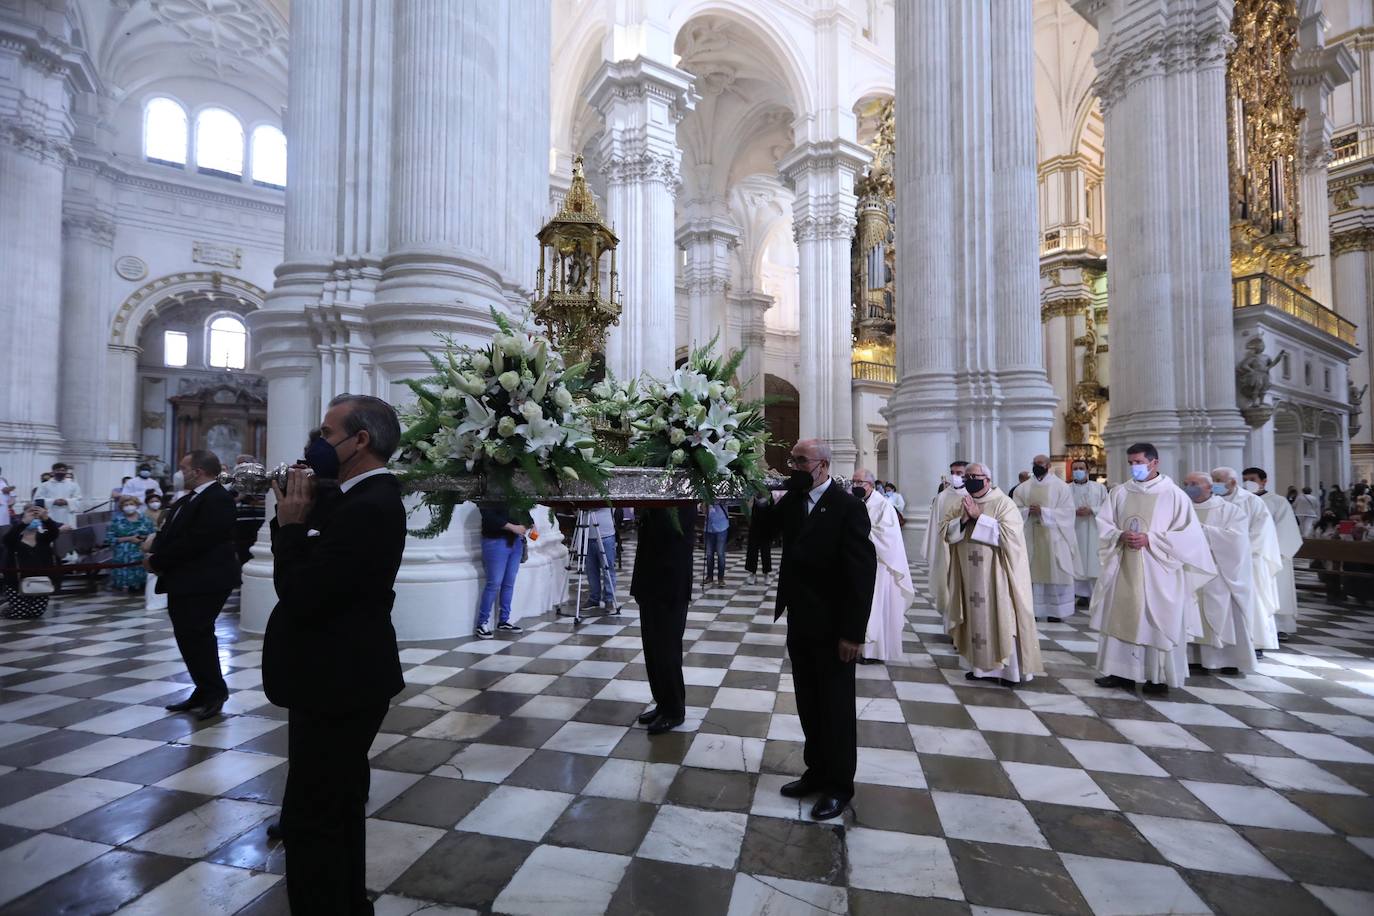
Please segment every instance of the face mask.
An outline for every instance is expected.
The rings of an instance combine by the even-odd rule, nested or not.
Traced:
[[[1048,468],[1042,465],[1033,465],[1032,472],[1034,476],[1038,481],[1044,478],[1048,472]]]
[[[138,476],[141,478],[146,479],[150,478],[151,474],[150,471],[144,470],[140,470]]]
[[[179,470],[173,473],[173,488],[178,491],[185,489],[185,478],[183,473]]]
[[[785,486],[788,490],[799,492],[806,492],[814,487],[812,476],[810,472],[803,470],[797,469],[792,471],[786,481]]]
[[[956,489],[965,487],[963,475],[957,474],[952,474],[950,477],[950,485]]]
[[[1214,482],[1211,486],[1212,495],[1223,497],[1227,495],[1228,489],[1227,484],[1216,483]]]
[[[36,531],[42,530],[44,526],[42,521],[38,519],[33,519],[27,526],[29,530]]]
[[[1132,478],[1138,482],[1143,482],[1148,479],[1150,472],[1148,465],[1140,464],[1131,465],[1131,470]]]
[[[1201,497],[1205,490],[1200,485],[1194,484],[1189,484],[1184,487],[1185,493],[1192,499],[1196,501]]]
[[[965,482],[965,488],[970,495],[976,496],[983,491],[986,486],[987,481],[980,478],[968,478]]]
[[[337,452],[337,448],[322,437],[312,440],[308,445],[304,454],[304,461],[315,473],[317,477],[327,479],[337,479],[340,471],[340,463]]]
[[[1073,481],[1081,483],[1087,481],[1087,474],[1086,470],[1080,469],[1076,469],[1072,471]]]
[[[147,505],[150,510],[156,510],[160,509],[161,503],[156,501],[150,501]]]
[[[122,508],[123,514],[131,516],[137,514],[139,510],[137,506],[133,505],[126,505]]]
[[[853,495],[861,500],[866,500],[868,491],[865,487],[856,485],[851,488]]]
[[[1247,480],[1242,484],[1245,490],[1251,493],[1258,493],[1260,490],[1260,485],[1254,481]]]
[[[64,473],[53,473],[53,480],[61,481],[65,479],[67,475]]]

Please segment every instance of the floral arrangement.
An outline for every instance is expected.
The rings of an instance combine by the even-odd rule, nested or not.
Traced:
[[[418,399],[400,416],[404,430],[395,466],[403,479],[480,474],[486,478],[488,489],[504,493],[510,502],[526,510],[535,503],[534,494],[518,492],[512,483],[517,470],[527,475],[537,495],[547,495],[562,481],[582,480],[604,489],[610,465],[596,452],[589,418],[578,409],[578,399],[587,394],[586,363],[566,368],[546,337],[530,332],[524,323],[515,325],[493,309],[492,315],[498,329],[491,342],[483,347],[462,346],[443,336],[443,354],[425,353],[436,374],[419,380],[404,380]],[[415,535],[432,538],[447,528],[460,497],[451,491],[429,491],[421,498],[433,515],[430,524]]]
[[[692,352],[687,362],[665,382],[650,379],[637,389],[619,390],[611,383],[602,393],[614,403],[626,402],[625,409],[631,412],[632,443],[623,463],[685,471],[703,502],[715,499],[723,486],[742,495],[763,491],[765,474],[764,451],[768,436],[762,410],[765,401],[744,402],[731,382],[743,358],[743,351],[736,351],[724,360],[714,356],[715,339]]]

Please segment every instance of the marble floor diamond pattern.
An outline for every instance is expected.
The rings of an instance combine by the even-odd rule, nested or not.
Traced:
[[[724,584],[696,592],[685,639],[688,718],[682,730],[652,739],[634,721],[649,697],[635,605],[577,628],[554,616],[524,619],[525,633],[486,641],[464,638],[402,646],[406,680],[372,749],[367,881],[381,914],[945,914],[1374,913],[1374,613],[1301,592],[1301,632],[1246,678],[1196,677],[1161,699],[1093,685],[1094,638],[1082,614],[1040,631],[1048,676],[1016,689],[966,681],[918,572],[922,595],[911,611],[900,662],[858,668],[858,794],[842,820],[820,823],[776,790],[804,768],[783,624],[772,621],[772,587],[748,582],[736,555]],[[286,772],[285,711],[268,705],[260,685],[261,637],[239,631],[235,604],[219,619],[221,657],[235,691],[224,717],[204,724],[161,709],[188,688],[166,616],[127,598],[101,595],[57,600],[44,620],[0,622],[0,913],[287,914],[283,848],[263,831],[278,810]]]

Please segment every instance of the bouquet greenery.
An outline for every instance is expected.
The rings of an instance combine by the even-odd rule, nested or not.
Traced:
[[[527,510],[536,502],[535,495],[548,495],[564,480],[582,480],[604,489],[610,464],[596,452],[589,418],[578,409],[577,402],[590,386],[585,377],[586,363],[566,367],[546,337],[530,332],[524,324],[515,325],[493,309],[492,315],[498,329],[490,344],[480,347],[463,346],[444,336],[442,354],[426,353],[435,375],[405,382],[418,398],[401,416],[404,431],[395,467],[403,480],[443,476],[483,475],[489,492],[503,492],[511,504]],[[454,491],[426,491],[421,498],[433,515],[430,524],[414,535],[434,538],[448,527],[460,498]],[[528,476],[536,494],[517,491],[513,481],[517,470]]]

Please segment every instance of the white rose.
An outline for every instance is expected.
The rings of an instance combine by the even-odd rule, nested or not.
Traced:
[[[670,463],[673,465],[680,465],[686,460],[685,452],[681,449],[675,449],[670,456]]]
[[[554,391],[553,398],[555,404],[561,409],[565,410],[571,407],[573,403],[573,398],[570,392],[565,388],[561,386]]]
[[[726,441],[724,448],[727,451],[736,454],[738,454],[740,450],[740,444],[739,440],[733,438]]]
[[[515,420],[509,416],[505,416],[500,419],[497,426],[497,432],[503,439],[514,435],[516,425]]]
[[[513,391],[520,385],[520,375],[514,371],[508,371],[501,374],[498,380],[502,388],[509,392]]]
[[[611,389],[605,381],[601,381],[592,386],[591,391],[592,395],[599,399],[606,399],[610,397]]]
[[[679,445],[685,440],[686,436],[685,432],[681,428],[674,427],[669,434],[670,443],[675,446]]]
[[[723,392],[723,396],[727,399],[734,399],[738,393],[737,389],[733,386],[726,386]]]
[[[477,353],[472,356],[471,361],[474,370],[479,373],[485,373],[491,368],[491,361],[483,354]]]
[[[519,356],[523,354],[527,346],[528,342],[519,335],[511,335],[504,338],[500,345],[507,356]]]
[[[543,418],[543,413],[538,403],[532,400],[528,400],[520,406],[519,412],[527,423],[533,423]]]
[[[723,384],[717,381],[709,383],[707,391],[708,396],[713,399],[718,398],[722,395],[724,388]]]

